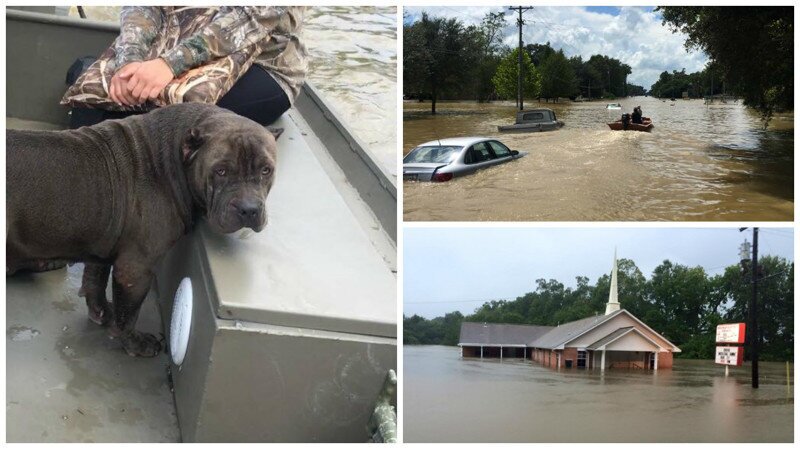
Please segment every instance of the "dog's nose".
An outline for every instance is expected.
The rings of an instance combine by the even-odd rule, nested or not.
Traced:
[[[250,227],[251,226],[257,226],[261,210],[261,206],[258,202],[250,200],[240,200],[232,203],[243,225]]]

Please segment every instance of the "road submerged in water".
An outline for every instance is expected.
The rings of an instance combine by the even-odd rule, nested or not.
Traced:
[[[496,126],[513,123],[515,112],[513,103],[442,102],[437,105],[437,116],[430,116],[430,103],[405,102],[403,128],[404,154],[423,142],[458,136],[488,136],[497,138],[513,149],[529,152],[527,157],[445,183],[404,182],[404,219],[414,221],[719,221],[789,221],[793,219],[793,178],[794,132],[793,113],[777,114],[765,131],[758,114],[739,103],[705,105],[702,100],[661,101],[650,96],[619,99],[626,113],[641,104],[645,116],[651,117],[655,125],[653,132],[611,131],[605,123],[619,119],[619,111],[608,112],[602,102],[527,103],[525,108],[550,107],[565,124],[560,130],[538,133],[499,133]]]
[[[731,377],[724,377],[724,368],[708,360],[675,360],[673,370],[645,371],[608,370],[603,374],[590,370],[554,370],[519,359],[494,360],[460,359],[458,347],[430,346],[404,346],[404,372],[403,436],[405,442],[793,442],[793,385],[787,390],[785,364],[764,362],[759,365],[761,377],[760,389],[751,389],[749,366],[731,369]]]

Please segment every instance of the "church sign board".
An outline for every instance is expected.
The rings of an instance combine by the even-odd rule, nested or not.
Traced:
[[[743,344],[745,340],[745,323],[733,323],[731,324],[722,324],[717,326],[716,333],[716,343],[739,344]]]
[[[737,366],[741,366],[743,362],[743,348],[735,346],[716,346],[715,364]]]

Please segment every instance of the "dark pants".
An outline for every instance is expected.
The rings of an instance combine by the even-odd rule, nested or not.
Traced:
[[[253,64],[250,68],[232,87],[229,92],[218,101],[217,105],[264,125],[271,124],[290,108],[290,103],[285,91],[263,67]],[[141,112],[123,111],[108,111],[100,109],[78,108],[73,108],[71,114],[70,127],[74,129],[83,126],[90,126],[101,122],[107,119],[115,119],[122,118]]]

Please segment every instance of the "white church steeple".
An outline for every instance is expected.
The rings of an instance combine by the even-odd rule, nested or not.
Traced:
[[[620,309],[620,305],[618,301],[618,294],[617,271],[617,264],[616,249],[615,247],[614,256],[613,267],[612,272],[610,289],[609,296],[609,300],[606,306],[606,310],[605,314],[607,315],[616,311]]]

